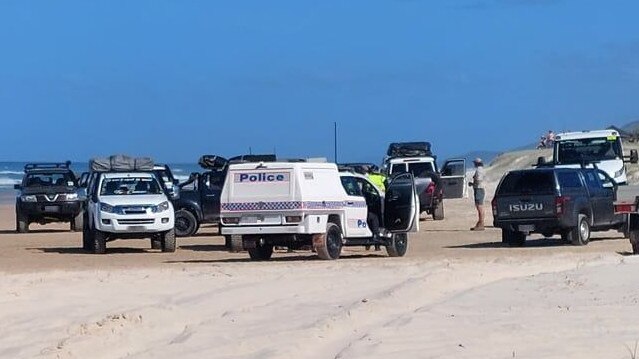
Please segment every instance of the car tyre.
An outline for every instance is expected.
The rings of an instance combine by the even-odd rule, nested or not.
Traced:
[[[91,230],[92,242],[92,252],[95,254],[105,254],[106,250],[107,234],[101,231],[97,230],[93,230],[92,232]]]
[[[76,232],[83,231],[84,214],[81,212],[74,217],[71,221],[70,227],[71,231]]]
[[[19,211],[16,214],[16,231],[19,233],[27,233],[29,230],[29,222],[27,217],[22,215]]]
[[[639,230],[631,230],[633,231],[629,231],[629,239],[632,246],[633,254],[635,254],[635,255],[639,254]]]
[[[84,227],[82,233],[82,240],[83,250],[87,251],[88,252],[92,252],[93,250],[93,244],[94,238],[93,240],[92,234],[93,232],[88,229],[89,228]]]
[[[437,221],[442,220],[444,220],[444,203],[442,202],[440,202],[435,208],[433,211],[433,220]]]
[[[583,214],[579,214],[577,224],[577,226],[570,229],[566,232],[563,238],[571,243],[571,244],[580,246],[587,245],[589,242],[591,232],[589,220],[587,216]]]
[[[390,240],[388,245],[386,245],[386,250],[390,258],[391,257],[402,257],[406,254],[408,245],[408,235],[404,233],[400,233],[398,234],[393,234]]]
[[[175,252],[176,250],[176,234],[174,229],[169,230],[169,231],[162,233],[161,238],[161,251],[164,252]]]
[[[321,259],[328,260],[334,260],[339,258],[343,246],[341,229],[337,224],[329,222],[327,225],[326,233],[313,235],[313,248]]]
[[[525,246],[526,234],[521,232],[514,231],[507,229],[502,229],[502,244],[507,246],[514,247],[521,247]]]
[[[261,245],[257,242],[255,248],[249,248],[248,251],[251,260],[256,261],[262,261],[269,260],[273,253],[273,245],[267,244],[265,243]]]
[[[198,222],[195,216],[189,211],[185,209],[182,209],[175,212],[175,233],[177,237],[188,237],[194,235],[197,231],[198,227]]]

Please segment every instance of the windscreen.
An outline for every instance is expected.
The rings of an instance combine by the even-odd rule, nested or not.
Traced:
[[[592,138],[556,141],[555,156],[557,163],[562,164],[571,164],[584,162],[591,162],[607,160],[622,159],[623,155],[620,141],[618,137],[603,137],[599,138]]]
[[[154,195],[162,193],[160,186],[155,178],[145,177],[124,177],[122,178],[105,178],[102,183],[100,193],[101,196],[124,195]]]
[[[533,194],[555,194],[555,185],[553,173],[550,171],[531,171],[529,172],[512,172],[506,175],[498,189],[498,195],[510,195]]]
[[[74,177],[69,173],[31,173],[26,175],[25,182],[25,187],[57,186],[63,186],[70,187],[74,186]]]
[[[414,162],[412,163],[405,163],[393,164],[391,168],[391,174],[406,173],[407,171],[411,173],[414,177],[419,178],[430,178],[435,170],[432,162]]]

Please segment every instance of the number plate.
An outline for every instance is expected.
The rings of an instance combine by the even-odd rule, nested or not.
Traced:
[[[518,228],[520,232],[533,232],[535,230],[535,226],[533,225],[519,225]]]
[[[45,212],[58,212],[60,211],[60,207],[58,206],[45,206],[44,209]]]
[[[146,231],[146,227],[144,226],[128,226],[127,229],[128,231],[135,232],[142,232]]]

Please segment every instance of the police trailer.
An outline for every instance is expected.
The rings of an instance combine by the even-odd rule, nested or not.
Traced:
[[[390,256],[403,256],[407,249],[407,233],[419,231],[419,204],[412,175],[406,172],[391,179],[384,198],[380,196],[379,233],[373,234],[368,224],[369,210],[364,196],[348,194],[340,178],[337,166],[331,163],[293,162],[264,162],[260,163],[243,163],[230,165],[221,196],[221,232],[231,244],[233,251],[248,250],[251,260],[268,260],[272,255],[274,246],[296,249],[313,249],[321,259],[338,259],[343,246],[366,246],[378,244],[385,246]]]

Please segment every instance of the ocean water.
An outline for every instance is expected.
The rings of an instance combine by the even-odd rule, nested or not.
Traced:
[[[13,188],[14,185],[20,183],[24,174],[24,167],[27,162],[0,162],[0,204],[14,203],[17,192]],[[192,172],[202,172],[203,170],[200,166],[195,163],[176,163],[172,164],[168,163],[175,177],[180,181],[185,181]],[[83,163],[79,162],[75,163],[72,162],[71,167],[74,172],[79,176],[83,172],[87,171],[88,167],[88,163]]]

